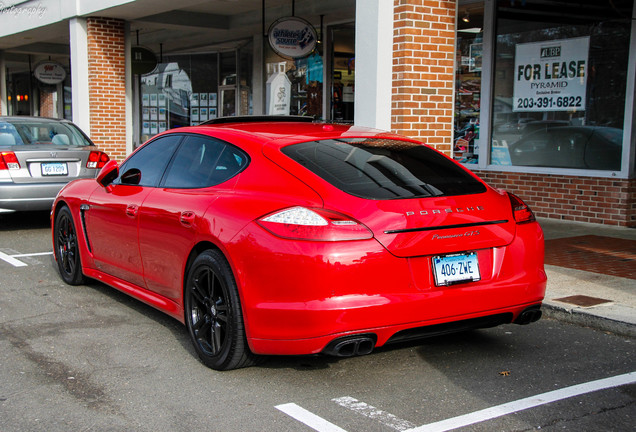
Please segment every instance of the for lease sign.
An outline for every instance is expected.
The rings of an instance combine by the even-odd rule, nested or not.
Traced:
[[[577,38],[520,44],[516,45],[514,77],[513,111],[580,111],[585,110],[586,90],[588,67],[589,37]]]

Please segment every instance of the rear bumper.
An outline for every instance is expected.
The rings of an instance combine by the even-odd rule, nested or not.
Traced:
[[[0,183],[0,212],[31,211],[46,210],[50,210],[53,202],[61,188],[68,183],[41,183],[27,184],[5,183]]]
[[[262,237],[257,228],[248,230],[244,241],[237,245],[249,250],[245,260],[232,263],[239,287],[250,348],[257,354],[310,354],[322,352],[329,343],[343,337],[370,333],[376,339],[375,346],[382,346],[401,332],[422,327],[505,314],[504,322],[514,322],[526,308],[540,305],[544,297],[547,279],[543,266],[543,235],[537,223],[518,227],[518,234],[510,244],[500,248],[477,250],[482,279],[480,281],[444,287],[435,286],[430,256],[399,258],[391,254],[375,240],[339,243],[292,242]],[[238,256],[230,250],[230,256]]]
[[[288,355],[321,353],[330,355],[345,356],[369,353],[373,349],[382,345],[415,340],[474,329],[485,328],[512,323],[525,311],[529,309],[539,309],[541,302],[531,303],[474,314],[434,320],[408,323],[383,327],[371,328],[360,331],[342,333],[308,339],[284,340],[249,339],[250,347],[254,353]],[[361,337],[366,338],[363,342],[365,352],[349,351],[347,347],[342,347],[342,342],[355,341]]]

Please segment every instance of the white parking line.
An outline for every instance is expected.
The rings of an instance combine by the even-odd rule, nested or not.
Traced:
[[[636,382],[636,372],[632,372],[626,374],[572,386],[500,405],[479,411],[422,426],[410,430],[407,432],[443,432],[467,426],[538,406],[593,392],[611,388]]]
[[[398,431],[405,431],[414,428],[416,425],[408,421],[400,419],[394,415],[376,408],[363,402],[361,402],[354,398],[347,396],[331,400],[343,407],[359,413],[365,416],[378,421]]]
[[[343,429],[327,421],[316,415],[293,403],[289,403],[274,407],[302,423],[319,432],[348,432]]]
[[[38,256],[51,255],[53,254],[52,250],[51,252],[32,253],[30,254],[22,254],[10,255],[15,258],[23,257]]]
[[[445,432],[507,415],[528,409],[589,393],[629,384],[636,383],[636,371],[629,373],[576,385],[507,403],[471,413],[425,425],[408,429],[398,429],[399,425],[409,423],[394,416],[350,397],[335,398],[331,400],[342,406],[369,417],[374,418],[402,432]],[[331,423],[293,403],[289,403],[274,407],[319,432],[346,432],[345,430]],[[382,420],[395,421],[390,425]]]
[[[0,252],[0,259],[16,267],[23,267],[28,265],[14,258],[13,257],[2,252]]]
[[[54,253],[52,252],[33,253],[29,254],[20,254],[10,255],[0,252],[0,259],[16,267],[22,267],[27,266],[27,264],[15,258],[19,258],[35,256],[50,255]]]

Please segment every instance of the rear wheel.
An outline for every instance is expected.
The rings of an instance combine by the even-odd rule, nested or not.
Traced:
[[[68,207],[61,208],[56,216],[54,224],[54,251],[56,260],[61,277],[67,284],[74,285],[79,285],[85,283],[85,278],[82,272],[77,233],[71,213]]]
[[[194,261],[189,271],[184,292],[185,314],[186,324],[196,351],[203,363],[210,368],[217,370],[229,370],[249,366],[255,363],[256,356],[250,352],[246,338],[237,287],[230,267],[221,253],[215,250],[208,250],[201,253]]]

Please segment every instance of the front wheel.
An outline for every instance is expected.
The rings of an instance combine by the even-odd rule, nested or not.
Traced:
[[[61,277],[67,284],[74,285],[79,285],[85,283],[85,278],[82,272],[77,233],[69,207],[64,207],[59,210],[56,216],[53,229],[54,235],[54,251],[56,260]]]
[[[216,370],[229,370],[252,365],[257,357],[250,352],[247,343],[237,287],[230,266],[220,252],[215,250],[208,250],[201,253],[194,261],[189,271],[184,292],[185,321],[197,354],[205,365]]]

